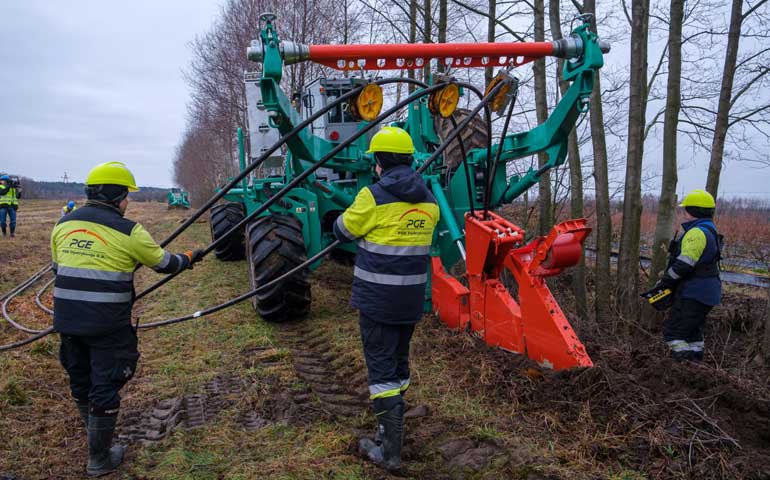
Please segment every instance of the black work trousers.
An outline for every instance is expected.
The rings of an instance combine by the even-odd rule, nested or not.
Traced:
[[[664,339],[671,349],[672,358],[679,359],[702,360],[704,347],[704,338],[703,333],[706,317],[713,307],[702,303],[696,300],[687,298],[677,295],[664,323],[663,333]]]
[[[377,404],[382,404],[382,409],[390,409],[390,404],[402,401],[401,397],[408,389],[410,380],[409,361],[410,342],[414,330],[415,324],[389,324],[383,323],[361,312],[359,322],[364,355],[368,372],[368,381],[370,397],[375,402],[375,409],[380,409]]]
[[[69,375],[71,392],[77,403],[90,404],[90,412],[99,415],[115,413],[120,405],[119,391],[134,375],[139,357],[137,336],[129,324],[108,334],[96,336],[76,336],[61,334],[60,362]]]

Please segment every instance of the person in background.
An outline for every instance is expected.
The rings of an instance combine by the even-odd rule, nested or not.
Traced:
[[[77,209],[77,207],[74,201],[70,200],[71,201],[68,201],[66,205],[62,207],[61,218]]]
[[[138,264],[143,264],[160,273],[174,273],[190,267],[204,256],[200,250],[171,254],[158,245],[141,225],[124,217],[128,202],[128,191],[138,191],[133,174],[121,162],[108,162],[93,167],[86,180],[87,202],[84,206],[62,217],[52,231],[51,238],[52,261],[55,274],[54,296],[54,327],[61,337],[60,361],[69,376],[70,390],[88,434],[88,456],[87,473],[93,477],[113,472],[123,460],[124,447],[111,445],[120,405],[119,391],[134,375],[139,357],[137,335],[131,323],[132,306],[135,297],[133,282],[134,272]]]
[[[13,180],[7,174],[0,176],[0,229],[4,238],[7,234],[7,228],[6,219],[8,218],[10,221],[8,225],[10,228],[10,237],[15,237],[16,224],[17,218],[17,212],[19,205],[19,199],[21,194],[18,182]]]
[[[703,332],[706,318],[711,309],[721,302],[721,285],[719,264],[724,238],[718,233],[712,220],[715,210],[715,201],[712,195],[704,190],[696,189],[687,194],[680,205],[684,208],[689,220],[682,224],[683,231],[671,241],[667,266],[660,281],[649,291],[642,294],[657,309],[670,308],[664,324],[664,339],[671,350],[671,356],[676,360],[702,361],[704,356],[704,341]]]

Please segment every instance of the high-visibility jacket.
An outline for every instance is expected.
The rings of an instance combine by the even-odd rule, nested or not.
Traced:
[[[140,224],[124,218],[117,209],[89,204],[61,218],[53,230],[51,237],[51,247],[53,266],[56,274],[54,292],[54,328],[62,334],[90,336],[104,334],[129,324],[131,320],[131,310],[134,297],[133,274],[138,263],[148,266],[160,273],[170,273],[185,269],[189,264],[188,256],[181,254],[172,255],[156,244],[149,234]]]
[[[69,209],[67,205],[66,205],[62,207],[62,216],[64,216],[76,210],[77,208],[77,206],[73,206],[71,210]]]
[[[369,317],[382,323],[396,324],[415,323],[421,318],[424,306],[430,248],[435,228],[439,220],[439,209],[433,196],[419,174],[406,165],[400,165],[383,172],[382,179],[376,184],[363,188],[358,194],[354,202],[335,222],[334,231],[337,238],[344,242],[357,241],[357,247],[351,303]]]
[[[710,219],[698,219],[682,224],[684,231],[672,241],[669,250],[669,258],[667,268],[664,274],[664,280],[677,284],[677,293],[683,297],[695,300],[709,306],[718,305],[721,301],[721,285],[718,262],[721,251],[720,238],[713,223]]]
[[[0,186],[0,207],[17,206],[19,205],[17,192],[14,187],[6,186]]]

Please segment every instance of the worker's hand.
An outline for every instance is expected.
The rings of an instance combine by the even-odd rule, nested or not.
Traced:
[[[204,258],[204,250],[200,249],[196,249],[198,250],[184,252],[189,260],[189,264],[188,268],[192,268],[194,264],[200,261]]]

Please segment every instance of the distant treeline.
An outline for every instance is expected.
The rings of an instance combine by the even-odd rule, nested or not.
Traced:
[[[85,198],[85,184],[81,183],[36,181],[26,177],[22,177],[20,181],[23,193],[23,198],[30,199],[42,199],[79,200]],[[130,198],[133,201],[166,201],[166,196],[169,189],[141,186],[139,192],[132,192]]]

